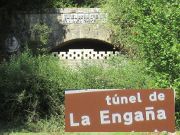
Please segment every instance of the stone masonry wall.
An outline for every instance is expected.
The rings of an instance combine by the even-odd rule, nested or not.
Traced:
[[[13,21],[13,26],[11,26],[15,29],[16,33],[16,37],[21,41],[21,44],[25,44],[25,42],[30,41],[28,40],[35,41],[37,36],[33,34],[31,30],[34,25],[38,23],[44,23],[48,25],[52,30],[52,32],[50,35],[48,43],[50,49],[56,46],[58,46],[62,43],[70,40],[84,38],[97,39],[108,42],[110,43],[110,39],[111,31],[105,27],[107,18],[107,14],[101,12],[99,8],[66,8],[64,9],[47,9],[43,11],[31,11],[27,12],[19,11],[17,12],[17,16],[14,16]]]

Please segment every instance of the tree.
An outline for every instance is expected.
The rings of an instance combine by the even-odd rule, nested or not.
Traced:
[[[142,59],[146,61],[147,66],[146,70],[150,73],[156,77],[156,84],[158,87],[165,88],[169,87],[175,89],[177,93],[176,100],[176,110],[178,113],[180,109],[179,105],[180,93],[180,37],[179,39],[180,33],[180,5],[178,0],[106,0],[105,6],[105,10],[109,15],[109,23],[114,33],[114,40],[115,44],[122,45],[134,51],[131,51]]]
[[[50,0],[52,1],[48,0],[12,0],[14,1],[10,0],[0,0],[1,5],[0,8],[5,8],[9,10],[28,10],[37,9],[58,7],[58,8],[67,7],[75,7],[73,6],[81,7],[85,6],[90,7],[97,7],[100,3],[100,1],[98,0]]]
[[[117,44],[122,45],[132,50],[142,58],[146,60],[148,67],[149,71],[154,74],[157,78],[157,84],[161,87],[173,87],[177,90],[177,83],[180,77],[180,58],[179,54],[180,50],[180,40],[179,36],[180,30],[179,26],[180,24],[179,18],[180,18],[179,4],[178,0],[169,1],[169,0],[156,0],[151,1],[147,0],[134,0],[136,1],[128,0],[107,0],[105,6],[106,12],[110,13],[109,14],[109,22],[114,32],[114,38],[115,36],[114,42]]]

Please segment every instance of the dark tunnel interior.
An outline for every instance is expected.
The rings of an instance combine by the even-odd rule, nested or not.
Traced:
[[[67,50],[72,49],[94,49],[94,51],[119,51],[118,48],[113,48],[115,47],[111,44],[104,41],[99,40],[95,39],[73,39],[75,40],[71,40],[63,43],[56,47],[52,49],[52,52],[69,51]]]

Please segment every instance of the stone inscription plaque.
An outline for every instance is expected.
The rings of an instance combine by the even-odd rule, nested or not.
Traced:
[[[99,21],[102,22],[106,22],[107,18],[107,14],[105,13],[73,13],[71,14],[62,14],[62,22],[65,24],[80,24],[91,23],[95,23]]]

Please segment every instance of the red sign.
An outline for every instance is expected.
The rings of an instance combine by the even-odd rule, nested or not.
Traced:
[[[67,132],[129,132],[133,131],[138,132],[153,132],[157,131],[161,132],[162,131],[175,132],[175,122],[174,91],[170,89],[166,89],[160,90],[155,89],[151,90],[85,90],[65,91],[65,125],[66,123],[65,130]]]

